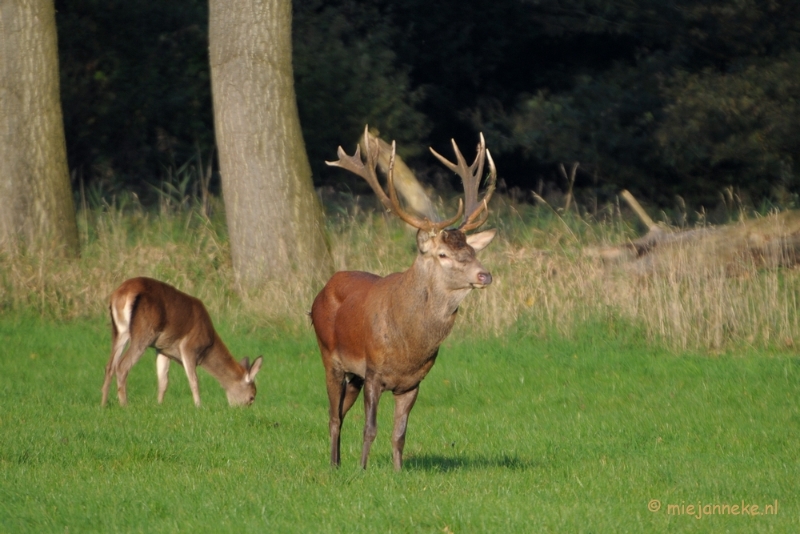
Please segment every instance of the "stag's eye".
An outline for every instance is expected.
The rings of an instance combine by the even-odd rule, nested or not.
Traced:
[[[438,254],[439,258],[446,258],[448,254],[441,252]]]

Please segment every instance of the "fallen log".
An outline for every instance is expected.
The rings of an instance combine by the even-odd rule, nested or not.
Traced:
[[[800,263],[800,212],[794,211],[778,212],[717,226],[705,226],[684,230],[674,230],[654,223],[631,194],[624,190],[621,195],[648,228],[648,232],[640,238],[622,244],[587,248],[585,253],[606,263],[620,264],[628,271],[639,274],[704,270],[716,272],[723,271],[729,275],[736,275],[751,267],[760,268],[790,267]]]

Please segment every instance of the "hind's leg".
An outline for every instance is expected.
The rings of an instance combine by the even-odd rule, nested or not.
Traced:
[[[168,375],[170,363],[169,357],[159,352],[156,358],[156,362],[158,381],[158,403],[161,404],[168,386]]]
[[[198,355],[186,340],[181,343],[180,350],[180,355],[193,397],[196,408],[201,406],[201,401],[199,391],[199,387],[196,369]]]
[[[129,339],[129,334],[126,332],[120,334],[114,329],[112,333],[112,346],[111,355],[105,369],[105,376],[102,388],[102,395],[101,406],[105,406],[107,402],[108,394],[112,377],[115,373],[117,364],[121,357],[125,345]]]
[[[149,345],[149,343],[143,342],[138,339],[132,339],[128,348],[122,356],[116,366],[117,388],[118,398],[121,406],[127,406],[127,391],[126,387],[127,377],[130,370],[140,359]]]

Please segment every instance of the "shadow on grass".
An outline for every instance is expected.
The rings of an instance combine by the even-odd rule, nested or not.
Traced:
[[[504,468],[512,470],[526,470],[536,467],[536,462],[528,459],[522,459],[515,455],[513,456],[504,455],[496,457],[478,456],[465,456],[457,457],[432,454],[428,455],[410,456],[403,460],[403,470],[448,472],[462,470],[476,470],[498,468]]]

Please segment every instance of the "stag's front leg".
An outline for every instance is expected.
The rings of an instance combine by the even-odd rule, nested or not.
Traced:
[[[372,444],[377,434],[377,410],[382,388],[379,382],[373,376],[365,378],[364,390],[365,412],[365,423],[363,439],[363,444],[361,460],[361,465],[362,469],[366,469],[369,452]]]
[[[417,387],[405,393],[395,395],[394,426],[392,437],[393,461],[395,470],[399,471],[402,467],[402,457],[405,441],[408,418],[410,412],[414,405],[418,395],[419,388]]]

